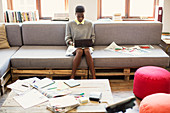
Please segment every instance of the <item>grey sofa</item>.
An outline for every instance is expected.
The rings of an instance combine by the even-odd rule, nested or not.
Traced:
[[[4,86],[10,78],[11,77],[10,73],[8,73],[10,69],[10,60],[11,56],[15,54],[15,52],[20,48],[18,47],[22,46],[21,33],[21,29],[19,25],[13,24],[6,24],[6,28],[8,41],[11,47],[12,48],[6,49],[0,49],[0,83],[1,95],[4,91]]]
[[[169,66],[169,56],[159,47],[160,41],[161,43],[162,24],[158,22],[94,22],[94,28],[96,36],[96,40],[94,46],[94,52],[92,55],[93,60],[96,71],[96,76],[107,75],[125,75],[125,79],[128,80],[130,75],[134,73],[130,72],[132,68],[137,68],[142,66],[151,65],[163,67]],[[45,76],[51,78],[54,76],[70,76],[71,72],[73,56],[64,56],[67,48],[64,40],[65,34],[65,29],[66,23],[58,23],[34,23],[30,24],[14,25],[17,31],[7,25],[5,26],[7,27],[8,39],[12,48],[5,50],[9,51],[14,47],[12,46],[17,46],[13,52],[6,58],[8,62],[4,64],[9,66],[9,61],[11,61],[10,65],[11,67],[12,78],[15,80],[20,76]],[[119,45],[128,47],[136,45],[151,44],[154,48],[148,53],[143,54],[134,56],[127,54],[116,52],[110,51],[106,51],[103,49],[114,41]],[[77,72],[77,75],[83,78],[87,78],[88,74],[88,67],[86,63],[85,58],[83,58]],[[109,70],[118,69],[122,69],[122,73],[102,72],[102,73],[97,71],[103,69],[111,69]],[[18,35],[13,37],[14,33]],[[13,38],[9,38],[10,35]]]

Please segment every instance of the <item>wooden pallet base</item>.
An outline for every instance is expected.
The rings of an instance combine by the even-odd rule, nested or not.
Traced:
[[[131,71],[131,68],[97,68],[95,69],[96,73],[96,77],[99,76],[124,76],[124,80],[128,81],[129,79],[130,81],[130,75],[134,75],[134,71]],[[91,74],[90,73],[89,78],[91,78]]]
[[[46,77],[52,79],[54,78],[52,77],[64,77],[71,76],[71,74],[72,70],[27,70],[15,69],[11,69],[12,77],[12,81],[14,81],[18,79],[20,77],[31,77],[35,76],[40,77]],[[124,76],[124,80],[128,81],[130,79],[130,75],[134,75],[134,71],[130,68],[95,68],[96,76],[96,77],[105,76]],[[82,80],[83,79],[92,78],[91,74],[87,74],[91,72],[90,71],[86,69],[81,69],[83,70],[77,70],[76,72],[76,76],[80,76]]]
[[[31,76],[46,77],[52,79],[54,78],[52,77],[62,77],[71,76],[71,74],[72,70],[23,70],[15,69],[11,69],[12,77],[12,81],[14,81],[18,79],[20,77],[33,77]],[[82,70],[77,70],[76,72],[76,76],[81,76],[81,79],[87,79],[88,70],[84,70],[86,69]]]
[[[5,74],[0,78],[0,89],[1,95],[3,95],[5,91],[5,86],[11,77],[11,73],[10,75],[9,70],[7,70]]]

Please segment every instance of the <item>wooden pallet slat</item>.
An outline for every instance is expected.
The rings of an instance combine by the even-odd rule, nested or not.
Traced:
[[[73,70],[26,70],[22,69],[24,70],[20,69],[11,69],[12,77],[12,81],[14,81],[18,79],[20,77],[36,76],[44,76],[48,78],[53,79],[51,78],[58,76],[56,77],[70,76],[72,71]],[[87,79],[88,70],[84,69],[82,70],[77,70],[76,72],[76,76],[81,76],[81,79]]]

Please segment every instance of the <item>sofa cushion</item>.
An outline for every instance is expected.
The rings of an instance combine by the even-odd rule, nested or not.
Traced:
[[[124,53],[117,52],[113,51],[107,51],[103,49],[107,47],[108,46],[95,46],[94,49],[94,54],[93,52],[92,57],[94,60],[94,66],[97,67],[138,67],[150,65],[161,66],[168,66],[169,64],[169,57],[159,46],[155,45],[154,44],[154,49],[150,49],[148,53],[144,53],[139,55],[132,55]],[[133,47],[129,45],[128,45],[124,47]]]
[[[4,75],[4,74],[8,69],[10,66],[10,57],[17,51],[19,47],[12,47],[8,49],[0,49],[0,77]]]
[[[13,68],[24,69],[53,69],[57,68],[65,69],[69,68],[70,70],[72,67],[72,65],[73,57],[69,56],[65,56],[66,51],[67,47],[68,46],[22,46],[16,53],[16,54],[12,56],[11,61],[12,66]],[[83,68],[87,68],[87,65],[84,57],[79,67]]]
[[[11,47],[12,46],[22,46],[21,30],[21,28],[19,24],[13,24],[9,23],[11,24],[7,23],[4,25],[6,26],[6,30],[8,41]]]
[[[133,21],[129,22],[125,21],[127,22],[120,22],[96,23],[94,25],[96,38],[95,42],[95,46],[102,45],[108,45],[114,41],[115,42],[118,44],[155,44],[159,44],[161,40],[162,26],[162,24],[158,22],[131,22]]]
[[[49,46],[53,45],[62,46],[66,45],[65,40],[65,28],[66,24],[64,23],[57,24],[53,23],[55,24],[24,24],[22,25],[23,41],[24,45],[49,45]]]
[[[4,24],[0,24],[0,49],[3,48],[10,48],[6,35],[5,25]]]

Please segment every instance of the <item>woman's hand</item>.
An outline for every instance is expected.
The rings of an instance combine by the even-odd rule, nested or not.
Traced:
[[[73,45],[75,44],[71,41],[69,41],[69,45],[75,46]]]

